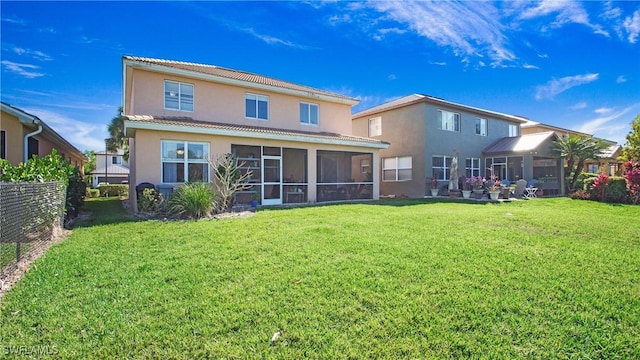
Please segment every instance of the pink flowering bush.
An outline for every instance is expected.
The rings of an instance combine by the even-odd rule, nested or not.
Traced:
[[[597,196],[598,200],[603,201],[607,200],[606,199],[605,190],[609,181],[609,177],[604,173],[600,173],[593,183],[592,188]]]
[[[640,204],[640,162],[633,161],[629,161],[624,164],[625,168],[625,172],[624,176],[631,199],[633,204]]]

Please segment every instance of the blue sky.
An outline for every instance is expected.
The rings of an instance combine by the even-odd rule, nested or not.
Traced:
[[[531,120],[590,133],[624,144],[632,120],[640,111],[640,2],[511,1],[505,2],[433,2],[395,1],[349,2],[23,2],[1,1],[0,6],[1,29],[1,100],[37,115],[80,149],[103,149],[106,126],[121,105],[122,54],[205,63],[252,72],[360,98],[356,112],[411,93],[421,93],[472,106],[527,117]]]

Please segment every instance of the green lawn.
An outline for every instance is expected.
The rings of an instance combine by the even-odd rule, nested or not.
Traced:
[[[0,302],[0,352],[6,346],[51,346],[64,358],[346,358],[640,358],[640,206],[614,205],[558,198],[495,204],[401,200],[364,204],[352,204],[260,211],[255,217],[207,221],[125,221],[117,199],[93,199],[86,206],[102,219],[81,224],[65,242],[52,248]],[[271,344],[272,334],[282,329],[280,338]]]

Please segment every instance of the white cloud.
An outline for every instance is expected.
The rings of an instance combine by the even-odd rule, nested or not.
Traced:
[[[292,42],[268,35],[260,34],[256,32],[253,28],[246,28],[240,29],[244,32],[249,34],[263,41],[268,44],[273,45],[273,44],[278,45],[282,45],[290,47],[299,48],[306,48],[305,46],[299,45]]]
[[[429,64],[433,65],[442,66],[446,66],[447,64],[446,62],[440,61],[441,62],[430,61]]]
[[[394,74],[390,74],[389,76],[388,74],[388,79],[391,80],[396,80],[397,78],[398,77]]]
[[[328,21],[330,25],[335,26],[339,24],[345,23],[349,23],[353,22],[349,14],[343,14],[341,15],[334,15],[330,17],[329,17]]]
[[[600,16],[605,19],[609,20],[617,18],[621,16],[622,12],[620,8],[614,8],[612,2],[613,1],[606,1],[604,4],[604,10]]]
[[[610,113],[614,111],[614,109],[613,108],[609,108],[604,107],[600,108],[597,109],[593,111],[600,115],[605,115]]]
[[[531,65],[527,63],[526,62],[523,66],[523,68],[528,69],[539,69],[539,67],[534,65]]]
[[[633,15],[633,17],[627,17],[623,23],[623,26],[626,31],[628,35],[627,38],[630,43],[635,44],[640,33],[640,10],[636,10]]]
[[[617,77],[616,82],[616,83],[620,84],[621,83],[625,83],[627,80],[625,76],[623,75],[621,75]]]
[[[460,3],[448,2],[396,1],[375,1],[367,4],[379,12],[384,13],[387,19],[406,25],[418,35],[429,39],[440,46],[451,47],[457,56],[478,56],[487,55],[492,61],[495,67],[504,61],[510,61],[517,58],[507,46],[508,40],[502,32],[503,28],[496,8],[489,2],[464,2]]]
[[[104,148],[104,139],[108,136],[105,125],[92,124],[73,119],[53,111],[41,108],[23,108],[24,111],[37,116],[60,135],[75,146],[82,151],[86,149],[99,150]]]
[[[576,103],[575,105],[569,107],[569,109],[574,110],[578,110],[585,109],[587,107],[587,103],[583,101],[583,102]]]
[[[594,24],[590,21],[588,12],[583,7],[582,2],[571,0],[562,1],[554,0],[542,0],[544,1],[531,2],[527,1],[509,2],[507,6],[510,12],[518,15],[518,20],[529,20],[546,17],[554,17],[552,22],[549,24],[551,28],[559,28],[567,24],[580,24],[588,27],[592,29],[594,33],[609,37],[609,33],[600,25]],[[542,27],[542,31],[546,31],[546,23]]]
[[[544,58],[543,59],[549,58],[548,54],[538,54],[539,59],[540,58]]]
[[[557,95],[573,87],[590,83],[598,79],[599,74],[597,73],[588,74],[564,77],[559,79],[554,79],[543,85],[537,87],[535,96],[537,100],[546,99],[553,99]]]
[[[46,61],[50,61],[54,59],[50,56],[42,52],[37,50],[27,49],[19,47],[13,47],[13,52],[19,55],[27,55],[37,60]]]
[[[625,140],[626,130],[630,129],[629,125],[631,121],[630,117],[626,114],[633,113],[632,110],[636,109],[640,109],[640,103],[636,103],[619,111],[615,111],[615,109],[610,109],[611,111],[605,115],[589,120],[573,130],[593,134],[598,137],[615,141],[622,145]]]
[[[41,68],[38,66],[29,64],[25,64],[17,63],[6,60],[2,60],[1,62],[7,70],[24,77],[29,78],[35,78],[40,77],[45,75],[44,73],[33,71]]]

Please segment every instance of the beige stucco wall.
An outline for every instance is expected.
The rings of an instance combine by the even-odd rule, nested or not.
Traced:
[[[344,104],[334,103],[272,92],[258,91],[247,88],[164,74],[138,69],[127,68],[127,83],[125,87],[125,114],[130,115],[179,116],[186,116],[197,120],[226,123],[316,132],[324,131],[345,134],[351,134],[351,106]],[[189,112],[164,109],[164,80],[189,83],[194,85],[194,112]],[[269,96],[269,109],[267,121],[245,118],[245,93]],[[300,124],[299,117],[299,102],[315,103],[319,105],[319,126],[313,126]]]
[[[315,182],[317,170],[316,163],[316,151],[321,150],[358,152],[373,153],[373,164],[380,164],[378,150],[369,148],[338,145],[317,144],[287,141],[250,139],[246,138],[183,133],[178,133],[148,130],[137,130],[134,139],[130,143],[130,162],[131,166],[130,181],[132,188],[143,182],[149,182],[156,185],[161,183],[161,140],[171,140],[205,142],[210,144],[210,155],[215,157],[217,155],[231,152],[231,144],[257,146],[257,145],[301,149],[307,150],[308,200],[310,202],[316,202],[316,189]],[[379,199],[379,171],[375,171],[373,182],[373,191],[374,199]],[[132,190],[130,195],[134,195]]]
[[[14,166],[23,161],[23,134],[24,136],[23,126],[16,117],[3,111],[0,111],[0,129],[6,131],[6,150],[7,160]]]
[[[389,142],[389,148],[380,150],[379,159],[376,165],[376,175],[382,180],[382,158],[401,156],[412,156],[412,181],[380,181],[380,195],[405,195],[411,197],[423,197],[425,193],[425,119],[423,118],[425,111],[423,102],[413,105],[382,112],[375,115],[357,118],[353,118],[353,134],[359,136],[368,136],[368,120],[377,117],[381,117],[382,135],[373,138]]]

